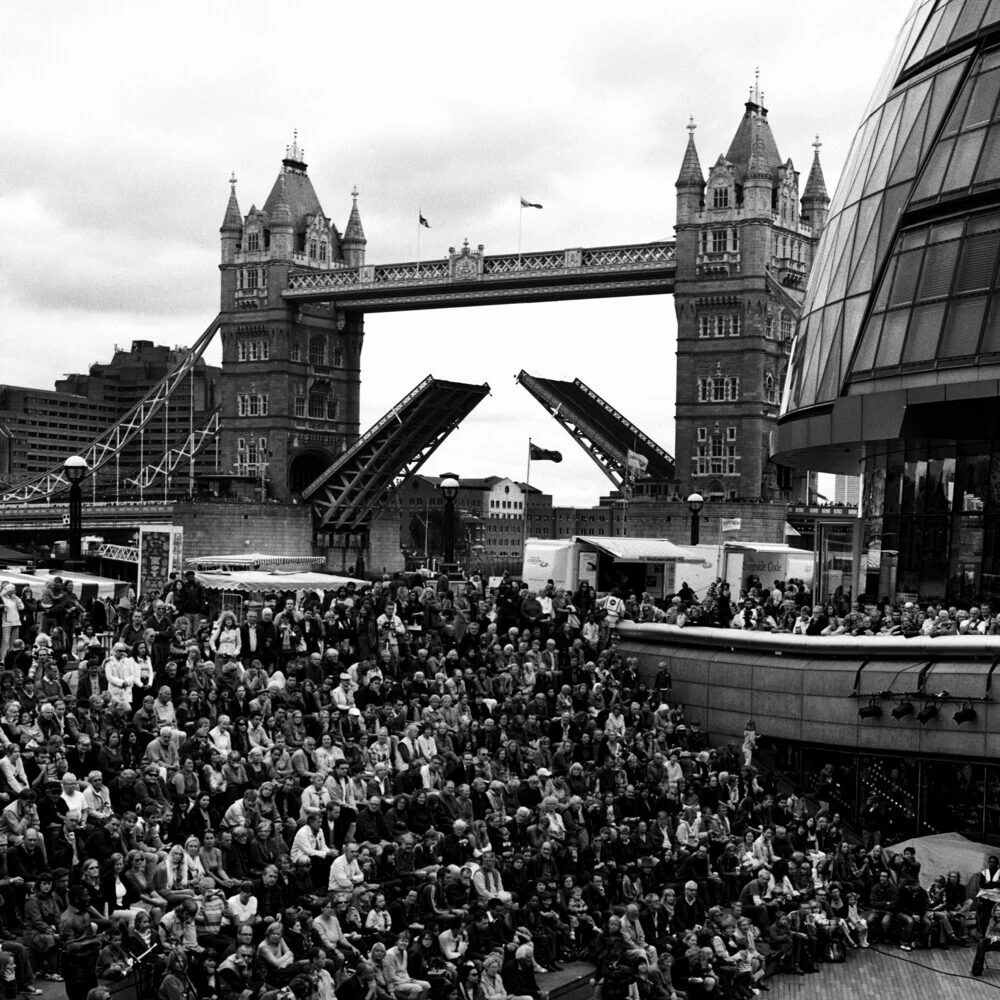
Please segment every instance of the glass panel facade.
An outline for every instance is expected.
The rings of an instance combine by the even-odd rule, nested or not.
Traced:
[[[861,337],[861,345],[854,360],[852,374],[865,374],[876,368],[887,373],[916,367],[933,368],[963,356],[971,364],[978,363],[982,339],[992,345],[1000,335],[984,325],[989,300],[982,292],[992,288],[1000,254],[1000,212],[993,211],[945,224],[931,224],[901,233],[896,239],[883,287],[889,294],[877,297]],[[1000,310],[990,310],[990,322],[994,323]]]
[[[873,796],[881,807],[880,842],[887,845],[911,838],[954,831],[976,842],[1000,845],[1000,767],[944,758],[857,754],[798,743],[781,743],[760,753],[763,762],[781,774],[793,786],[799,786],[814,802],[824,795],[834,815],[839,814],[843,821],[861,835],[860,808]]]
[[[966,607],[987,601],[1000,606],[1000,442],[972,441],[957,445],[953,442],[877,452],[867,463],[865,558],[867,562],[866,595],[891,600],[946,600]]]
[[[988,124],[977,130],[956,124],[951,137],[941,143],[921,172],[920,168],[933,141],[945,121],[972,53],[965,52],[912,77],[869,115],[857,134],[817,252],[816,264],[807,291],[797,337],[800,342],[790,363],[782,414],[828,401],[841,395],[850,362],[857,351],[870,367],[880,349],[872,326],[882,327],[881,316],[868,324],[859,340],[865,308],[844,309],[844,297],[870,294],[891,250],[903,210],[911,198],[915,182],[939,195],[943,183],[971,185],[988,138]],[[898,289],[893,285],[894,306],[913,301],[925,256],[921,253],[899,261]],[[879,366],[900,364],[909,315],[888,325],[892,340],[882,348]],[[948,262],[928,262],[928,296],[946,277]],[[933,337],[928,316],[918,324],[922,342],[917,355],[931,357],[925,341]],[[824,329],[840,330],[839,339],[823,337]],[[977,80],[988,75],[982,64],[977,64]],[[988,87],[984,81],[982,98],[977,107],[985,106]],[[994,115],[996,94],[988,112]]]

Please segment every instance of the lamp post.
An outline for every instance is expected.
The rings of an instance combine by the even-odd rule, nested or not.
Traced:
[[[64,461],[64,472],[70,484],[69,511],[69,559],[67,566],[76,569],[81,569],[82,523],[82,499],[81,484],[89,471],[89,465],[83,457],[74,455]]]
[[[454,502],[458,494],[460,485],[456,475],[448,474],[440,480],[440,488],[445,500],[444,541],[446,571],[452,568],[454,560]]]
[[[691,546],[699,544],[700,512],[704,505],[704,499],[702,495],[698,493],[692,493],[687,499],[687,504],[691,513],[690,542]]]

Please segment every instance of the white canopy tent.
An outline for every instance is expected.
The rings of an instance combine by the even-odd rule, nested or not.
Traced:
[[[336,590],[352,582],[359,587],[367,585],[367,581],[354,578],[305,571],[301,572],[261,571],[248,570],[228,572],[196,572],[196,580],[208,589],[244,593],[267,592],[278,590],[291,591],[323,591]]]
[[[265,567],[294,566],[304,566],[321,564],[324,559],[320,556],[294,556],[272,555],[255,552],[192,558],[185,559],[185,563],[198,569],[210,572],[220,570],[236,571],[241,570],[255,570]]]
[[[29,574],[7,571],[0,571],[0,582],[8,581],[13,582],[19,592],[25,586],[30,586],[34,595],[37,599],[50,581],[58,575],[65,581],[72,581],[74,592],[78,597],[97,597],[101,599],[113,599],[118,591],[131,585],[126,581],[119,581],[82,573],[54,570],[48,573]]]

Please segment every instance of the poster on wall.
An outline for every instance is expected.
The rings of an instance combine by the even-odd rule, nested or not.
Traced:
[[[595,552],[580,552],[578,556],[578,583],[587,582],[592,589],[596,589],[597,585],[598,565],[598,554]]]
[[[137,595],[159,595],[166,587],[169,581],[171,572],[181,573],[183,556],[183,527],[171,525],[140,527],[139,532],[139,559]]]

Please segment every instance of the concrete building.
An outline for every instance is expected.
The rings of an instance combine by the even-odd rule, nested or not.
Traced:
[[[94,363],[87,373],[68,374],[56,382],[54,391],[15,386],[0,386],[0,480],[13,484],[43,474],[89,444],[136,405],[174,366],[187,349],[179,347],[172,348],[137,339],[127,348],[116,348],[110,363]],[[134,490],[122,482],[156,460],[219,403],[221,370],[200,360],[182,389],[121,452],[118,458],[88,482],[88,489],[108,499]],[[195,475],[208,474],[216,469],[215,447],[209,446],[196,458]],[[186,467],[171,483],[173,493],[186,493],[189,485]],[[162,486],[156,486],[157,494],[162,496]]]
[[[776,467],[769,459],[769,435],[777,420],[781,391],[802,293],[827,216],[829,204],[817,144],[809,177],[800,199],[799,174],[790,159],[781,160],[761,92],[755,84],[729,149],[710,168],[706,184],[695,144],[693,122],[689,127],[689,140],[677,181],[675,306],[678,325],[675,460],[680,496],[699,491],[709,501],[806,500],[807,476]]]

